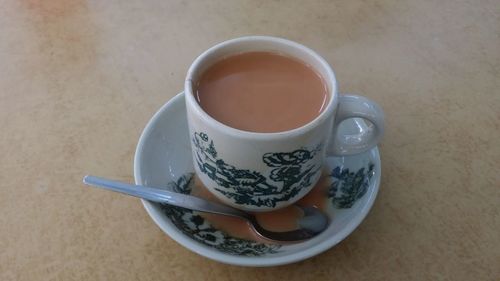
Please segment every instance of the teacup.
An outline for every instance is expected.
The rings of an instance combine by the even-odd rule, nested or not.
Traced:
[[[189,68],[185,82],[185,95],[191,147],[196,173],[208,190],[224,203],[246,211],[259,212],[282,208],[292,204],[308,193],[320,178],[323,164],[326,156],[333,155],[337,156],[355,154],[369,150],[377,144],[383,133],[384,127],[383,112],[376,103],[363,96],[338,94],[337,82],[333,70],[323,58],[312,50],[300,44],[285,39],[265,36],[249,36],[223,42],[207,50],[198,57]],[[207,68],[223,58],[240,53],[258,51],[277,52],[305,62],[315,70],[325,81],[329,96],[329,100],[324,110],[312,121],[300,127],[285,132],[267,133],[260,133],[244,131],[230,127],[214,119],[202,109],[195,97],[195,87],[201,75]],[[349,118],[363,118],[373,125],[355,135],[342,135],[336,132],[340,123]]]

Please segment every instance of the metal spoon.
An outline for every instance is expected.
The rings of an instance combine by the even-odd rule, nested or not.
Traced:
[[[236,217],[246,220],[256,233],[267,239],[282,242],[296,242],[312,238],[322,232],[328,225],[328,219],[326,215],[315,207],[303,207],[296,205],[295,206],[301,208],[305,216],[298,220],[299,229],[291,231],[281,232],[270,231],[263,228],[257,221],[253,215],[231,207],[213,202],[194,196],[179,193],[156,188],[125,183],[87,175],[82,179],[85,184],[106,189],[145,199],[156,202],[198,211]]]

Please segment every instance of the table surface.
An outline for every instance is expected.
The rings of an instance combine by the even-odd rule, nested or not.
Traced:
[[[0,155],[0,280],[298,280],[500,280],[500,14],[498,1],[390,1],[169,1],[1,0],[0,7]],[[370,213],[358,229],[340,244],[320,255],[300,263],[272,268],[246,268],[221,264],[196,255],[170,239],[151,220],[137,199],[85,187],[81,182],[83,174],[94,174],[133,182],[133,157],[139,135],[150,117],[167,101],[182,90],[185,71],[196,56],[216,42],[251,34],[282,36],[310,46],[324,56],[335,68],[341,92],[361,93],[377,101],[386,112],[386,134],[380,146],[383,174],[379,195]]]

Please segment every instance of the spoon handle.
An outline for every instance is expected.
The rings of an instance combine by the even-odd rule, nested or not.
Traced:
[[[160,203],[165,203],[170,205],[203,212],[226,215],[248,219],[248,214],[242,211],[220,204],[213,202],[194,196],[183,194],[162,189],[126,183],[107,179],[88,175],[83,178],[83,183],[93,186],[141,198]]]

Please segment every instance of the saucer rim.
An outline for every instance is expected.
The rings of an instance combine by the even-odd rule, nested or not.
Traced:
[[[178,243],[193,252],[210,259],[227,264],[252,267],[266,267],[282,265],[301,261],[317,255],[331,248],[342,241],[356,229],[366,217],[371,209],[378,194],[381,177],[381,162],[378,147],[374,147],[369,152],[374,153],[375,159],[378,165],[375,165],[375,174],[378,175],[375,179],[372,190],[368,195],[370,196],[360,211],[360,214],[348,223],[343,229],[332,236],[327,238],[310,248],[289,255],[277,256],[245,257],[227,254],[211,248],[193,240],[184,234],[174,225],[160,212],[156,209],[152,202],[142,199],[142,203],[148,214],[160,229]],[[139,185],[143,184],[140,161],[146,140],[157,123],[157,121],[166,110],[179,102],[184,102],[184,92],[180,92],[163,105],[153,116],[148,122],[142,132],[137,145],[134,158],[134,175],[135,183]]]

